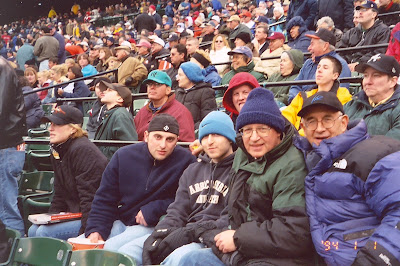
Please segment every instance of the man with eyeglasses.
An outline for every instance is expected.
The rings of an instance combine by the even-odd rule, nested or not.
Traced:
[[[143,140],[145,131],[146,131],[151,120],[157,114],[166,113],[171,115],[176,118],[180,126],[179,139],[181,141],[188,141],[192,142],[195,138],[194,129],[194,122],[190,111],[182,104],[175,99],[175,95],[171,90],[172,82],[170,77],[165,72],[158,70],[153,70],[143,82],[147,87],[147,91],[149,102],[143,107],[138,112],[134,119],[138,135],[138,140]]]
[[[369,136],[364,120],[349,122],[349,118],[344,112],[342,104],[333,92],[319,92],[305,100],[303,107],[299,114],[302,118],[302,124],[306,138],[301,137],[295,140],[295,145],[304,152],[309,173],[305,181],[307,212],[310,218],[310,229],[315,248],[320,257],[329,265],[400,265],[400,178],[400,166],[399,162],[400,150],[400,142],[384,136]]]
[[[361,46],[379,44],[388,43],[390,35],[390,29],[378,17],[378,9],[377,4],[369,0],[363,2],[363,4],[355,8],[359,14],[358,23],[359,21],[359,26],[353,28],[346,32],[339,43],[339,48],[343,48]],[[381,48],[376,48],[372,50],[365,50],[353,51],[343,55],[344,59],[348,62],[351,71],[355,71],[355,66],[360,63],[365,63],[375,54],[380,53],[384,54],[386,50],[386,46]]]
[[[304,187],[304,179],[307,173],[303,156],[299,150],[293,145],[293,138],[296,134],[294,127],[287,121],[282,116],[271,92],[263,88],[256,88],[251,91],[236,121],[236,130],[241,134],[235,139],[238,146],[232,168],[228,199],[228,205],[229,229],[221,230],[201,228],[203,232],[198,234],[202,240],[209,248],[190,252],[181,259],[181,265],[213,265],[312,265],[312,245],[309,227],[309,222],[305,208]]]

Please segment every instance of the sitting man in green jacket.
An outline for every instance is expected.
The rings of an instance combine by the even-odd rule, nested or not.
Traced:
[[[275,102],[272,92],[263,88],[256,88],[251,91],[236,121],[236,130],[241,134],[236,138],[236,142],[239,147],[236,152],[232,168],[227,205],[229,221],[229,229],[221,230],[198,226],[196,237],[209,248],[192,251],[183,256],[179,264],[184,265],[301,265],[312,265],[312,245],[308,219],[305,206],[304,180],[307,172],[303,156],[299,150],[293,145],[293,140],[296,130],[290,123],[283,118]]]
[[[232,70],[225,74],[221,81],[221,85],[228,84],[234,75],[241,72],[247,72],[253,75],[257,80],[260,84],[265,81],[264,74],[254,71],[255,64],[252,59],[252,51],[246,46],[240,46],[227,53],[232,56],[232,62],[231,66]]]
[[[369,135],[384,135],[400,140],[400,87],[397,82],[400,72],[400,65],[393,56],[380,54],[376,54],[366,63],[361,63],[356,66],[356,71],[365,75],[362,82],[363,90],[355,96],[351,101],[344,105],[345,113],[349,116],[350,120],[364,119],[367,125]]]
[[[132,95],[130,90],[125,86],[115,83],[109,83],[101,80],[99,87],[104,94],[104,96],[101,100],[102,103],[106,105],[107,109],[103,120],[97,130],[95,136],[94,140],[118,140],[133,141],[138,140],[138,137],[132,115],[129,112],[126,108],[130,107],[132,103]],[[106,157],[110,160],[114,153],[117,151],[118,147],[114,146],[99,146],[100,149]]]

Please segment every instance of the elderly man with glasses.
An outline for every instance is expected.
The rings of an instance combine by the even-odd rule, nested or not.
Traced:
[[[209,228],[199,228],[196,236],[210,248],[193,251],[184,256],[180,262],[181,265],[216,265],[312,265],[312,246],[308,219],[305,208],[304,187],[304,179],[306,175],[305,163],[302,154],[293,144],[293,138],[296,134],[296,130],[281,114],[271,92],[263,88],[256,88],[250,92],[249,96],[236,121],[236,128],[240,135],[235,139],[238,146],[232,168],[227,207],[227,218],[229,217],[229,230],[220,230]]]
[[[308,172],[305,183],[307,212],[310,218],[310,226],[312,238],[317,252],[327,265],[400,265],[400,167],[398,160],[400,153],[400,142],[385,136],[369,136],[365,120],[358,120],[350,122],[348,116],[344,113],[343,106],[334,93],[321,91],[304,100],[303,109],[298,113],[302,118],[301,125],[304,129],[306,138],[297,138],[294,144],[304,151]]]

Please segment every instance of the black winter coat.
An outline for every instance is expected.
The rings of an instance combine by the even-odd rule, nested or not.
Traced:
[[[354,11],[354,6],[352,0],[319,0],[317,6],[318,4],[318,14],[315,20],[316,25],[317,20],[325,16],[331,17],[334,22],[335,27],[343,31],[345,28],[350,29],[354,27],[353,19]]]
[[[400,5],[397,3],[390,2],[386,7],[381,6],[378,10],[379,14],[391,13],[392,12],[400,11]],[[400,23],[400,17],[397,13],[397,15],[392,15],[380,16],[379,19],[383,21],[383,23],[387,25],[388,26],[392,25],[396,25],[399,21]]]
[[[292,0],[289,6],[289,9],[287,15],[286,21],[289,22],[293,17],[297,16],[301,16],[305,22],[306,26],[310,30],[314,29],[314,20],[318,13],[318,9],[317,2],[316,0]]]
[[[134,26],[134,27],[137,31],[139,35],[144,28],[150,32],[153,32],[156,28],[156,23],[154,18],[146,13],[141,13],[136,19]]]
[[[24,100],[22,91],[19,87],[17,75],[13,69],[3,57],[0,57],[0,129],[0,149],[15,147],[23,142],[22,136],[26,135],[26,122]]]
[[[51,160],[55,175],[54,189],[55,193],[51,205],[49,212],[82,212],[81,226],[80,233],[83,233],[86,226],[86,223],[94,196],[100,184],[103,172],[108,163],[107,159],[95,145],[89,141],[87,137],[82,137],[74,139],[70,139],[63,143],[56,145],[52,145],[53,153]]]
[[[196,84],[191,89],[186,89],[178,88],[175,92],[176,96],[176,100],[182,103],[191,113],[194,119],[195,129],[198,129],[200,123],[206,115],[212,111],[217,110],[217,107],[215,97],[215,92],[209,83],[200,82]]]
[[[360,25],[351,29],[344,34],[339,44],[339,48],[353,47],[360,46],[378,44],[388,43],[390,35],[390,31],[389,27],[384,24],[381,20],[376,20],[374,24],[371,28],[366,31],[363,31]],[[366,62],[374,55],[380,53],[385,54],[387,47],[378,48],[371,50],[363,50],[356,52],[347,52],[346,54],[342,54],[342,57],[349,63],[360,62]]]

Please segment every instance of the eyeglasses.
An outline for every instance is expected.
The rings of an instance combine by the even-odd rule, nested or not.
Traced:
[[[150,82],[152,81],[146,83],[147,87],[150,87],[155,86],[157,88],[161,87],[161,86],[165,84],[156,83],[158,82]]]
[[[239,131],[242,136],[246,138],[250,138],[252,135],[255,130],[257,134],[260,137],[266,137],[269,135],[269,131],[272,129],[269,127],[264,126],[266,127],[248,128],[243,128],[239,130]]]
[[[304,122],[305,126],[308,130],[313,130],[317,129],[319,121],[325,129],[329,129],[333,127],[337,119],[343,117],[343,114],[334,119],[335,118],[330,117],[324,117],[322,120],[312,119],[309,120]]]

